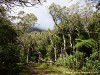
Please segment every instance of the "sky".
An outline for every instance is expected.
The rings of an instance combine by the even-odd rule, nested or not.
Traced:
[[[35,14],[38,19],[37,22],[38,24],[34,26],[37,27],[38,27],[45,30],[50,29],[52,30],[54,27],[54,23],[50,14],[49,15],[49,10],[48,9],[49,5],[51,5],[54,1],[55,4],[59,4],[61,7],[66,6],[67,6],[67,7],[72,5],[73,4],[77,3],[77,2],[81,0],[73,0],[72,2],[68,2],[72,0],[47,0],[47,2],[45,2],[41,5],[37,5],[33,7],[23,7],[25,8],[21,7],[17,7],[12,10],[14,10],[13,14],[17,13],[18,12],[22,10],[23,10],[28,13],[32,13]],[[15,13],[14,13],[14,12],[15,12]]]

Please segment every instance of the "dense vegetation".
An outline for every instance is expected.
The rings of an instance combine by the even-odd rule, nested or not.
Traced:
[[[9,72],[8,68],[13,68],[22,64],[27,63],[25,64],[32,63],[50,63],[51,65],[62,66],[76,71],[87,72],[96,73],[100,73],[100,13],[98,8],[97,10],[99,11],[94,12],[91,4],[87,2],[86,5],[86,6],[79,7],[79,4],[76,4],[70,7],[60,7],[59,5],[55,5],[54,2],[49,8],[49,12],[52,17],[55,24],[54,30],[50,30],[39,32],[38,31],[28,32],[32,26],[34,26],[37,20],[36,16],[33,14],[32,13],[28,14],[22,11],[19,12],[17,16],[9,16],[7,12],[2,5],[1,7],[0,5],[0,72],[2,73],[6,71]],[[16,21],[16,23],[12,23],[15,21]]]

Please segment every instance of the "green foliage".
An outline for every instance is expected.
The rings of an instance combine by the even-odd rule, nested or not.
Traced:
[[[12,27],[7,25],[2,25],[1,23],[0,28],[0,38],[1,36],[0,41],[0,45],[4,45],[8,43],[14,43],[16,40],[16,36],[17,36],[16,32]],[[4,21],[4,23],[5,23],[5,22]]]
[[[20,49],[17,44],[17,34],[15,30],[16,29],[12,29],[14,28],[10,25],[12,25],[11,21],[6,17],[8,16],[5,9],[4,8],[0,6],[0,16],[1,14],[0,19],[0,66],[2,67],[3,66],[7,67],[8,64],[10,66],[17,63],[18,61],[19,63],[19,49]]]
[[[16,25],[15,23],[16,26],[14,27],[18,30],[22,31],[23,33],[28,31],[32,26],[34,26],[37,20],[37,17],[33,14],[31,13],[27,14],[23,11],[20,11],[17,16],[11,16],[11,18],[12,22],[17,20]]]
[[[73,55],[66,56],[68,57],[63,56],[57,59],[56,63],[54,64],[58,65],[70,68],[74,69],[77,68],[75,69],[80,69],[82,66],[84,62],[84,54],[82,52],[76,51],[76,53],[75,51]]]
[[[77,42],[75,46],[74,45],[74,49],[77,48],[77,49],[82,47],[83,46],[88,47],[86,48],[90,48],[94,46],[95,46],[96,42],[92,39],[85,40],[77,39],[76,38],[76,42]]]
[[[55,63],[56,65],[61,66],[66,66],[66,60],[68,60],[67,57],[61,56],[63,57],[59,57]]]
[[[19,61],[19,53],[20,47],[16,46],[18,45],[13,44],[9,44],[4,46],[3,46],[1,50],[0,48],[0,65],[4,66],[8,65],[12,65],[18,63]]]
[[[2,6],[2,10],[0,6],[0,12],[1,10],[0,14],[1,15],[3,16],[0,16],[0,46],[3,45],[5,45],[9,43],[14,43],[16,40],[17,35],[15,30],[13,29],[11,25],[13,24],[11,22],[8,18],[7,20],[6,11],[5,12],[3,7]]]
[[[88,70],[89,71],[96,72],[100,73],[100,65],[99,54],[100,52],[94,52],[91,56],[86,58],[86,62],[83,68],[82,69],[83,71],[87,71]]]

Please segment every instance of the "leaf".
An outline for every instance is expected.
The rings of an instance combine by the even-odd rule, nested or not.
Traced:
[[[77,48],[81,48],[83,46],[90,48],[94,46],[96,42],[92,39],[85,40],[77,39],[76,40],[78,41],[76,45],[75,44],[74,49]]]

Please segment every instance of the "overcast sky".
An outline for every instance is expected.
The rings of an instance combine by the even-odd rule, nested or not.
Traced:
[[[38,19],[37,23],[39,24],[35,26],[38,27],[42,29],[46,29],[47,31],[48,28],[53,29],[54,25],[54,23],[52,19],[50,14],[49,13],[48,8],[50,4],[52,4],[53,1],[56,5],[57,4],[61,5],[61,7],[65,6],[69,6],[76,3],[76,2],[81,1],[83,0],[73,0],[73,1],[69,3],[68,0],[46,0],[48,1],[42,4],[44,5],[37,5],[34,7],[26,7],[28,8],[24,7],[25,8],[19,7],[15,8],[15,10],[13,11],[18,12],[21,10],[23,10],[28,13],[32,13],[35,14]],[[69,0],[69,1],[70,1],[71,0]]]

